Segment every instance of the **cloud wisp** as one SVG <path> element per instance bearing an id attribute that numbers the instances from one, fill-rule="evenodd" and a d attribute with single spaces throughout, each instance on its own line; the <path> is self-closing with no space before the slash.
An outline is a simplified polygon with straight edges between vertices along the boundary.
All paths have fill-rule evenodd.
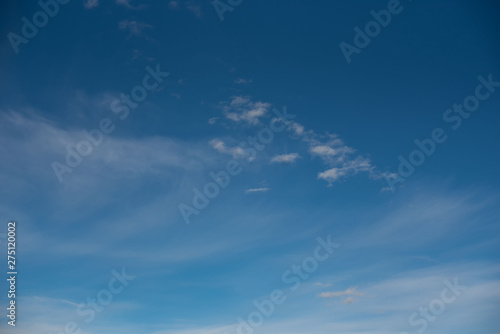
<path id="1" fill-rule="evenodd" d="M 287 164 L 293 163 L 298 159 L 302 158 L 301 157 L 298 153 L 292 153 L 288 154 L 283 154 L 274 156 L 271 160 L 271 163 L 289 163 Z"/>

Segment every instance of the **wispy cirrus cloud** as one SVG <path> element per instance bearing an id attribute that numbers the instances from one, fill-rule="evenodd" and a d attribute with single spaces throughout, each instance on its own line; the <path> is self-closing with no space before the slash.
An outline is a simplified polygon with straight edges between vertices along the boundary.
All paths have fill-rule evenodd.
<path id="1" fill-rule="evenodd" d="M 260 188 L 256 188 L 246 189 L 245 192 L 246 194 L 251 193 L 267 192 L 271 190 L 270 188 L 266 187 L 262 187 Z"/>
<path id="2" fill-rule="evenodd" d="M 373 281 L 366 285 L 366 293 L 370 298 L 355 299 L 363 292 L 346 290 L 339 291 L 341 302 L 319 303 L 311 300 L 309 295 L 295 296 L 294 302 L 288 301 L 281 305 L 276 306 L 284 316 L 270 317 L 264 326 L 260 327 L 259 331 L 265 334 L 283 334 L 288 333 L 303 334 L 333 332 L 344 334 L 356 334 L 363 333 L 376 334 L 410 332 L 417 332 L 421 327 L 425 314 L 418 311 L 423 307 L 428 307 L 433 300 L 441 297 L 441 293 L 446 286 L 442 283 L 446 278 L 453 281 L 453 277 L 458 277 L 458 283 L 468 287 L 455 302 L 447 305 L 443 313 L 437 321 L 425 321 L 430 329 L 437 329 L 442 333 L 491 333 L 489 329 L 498 315 L 499 282 L 498 277 L 498 266 L 492 266 L 485 263 L 478 262 L 427 268 L 405 272 L 394 277 L 388 277 Z M 160 330 L 154 334 L 215 334 L 234 333 L 238 331 L 238 322 L 229 322 L 225 319 L 215 323 L 211 322 L 196 326 L 186 326 L 181 328 Z M 413 318 L 420 322 L 409 322 L 409 316 L 416 314 Z M 364 272 L 364 277 L 370 273 Z M 448 290 L 448 296 L 452 294 Z"/>
<path id="3" fill-rule="evenodd" d="M 82 163 L 70 171 L 62 173 L 64 180 L 64 187 L 81 187 L 82 191 L 96 182 L 112 182 L 121 178 L 134 178 L 148 175 L 153 177 L 172 173 L 175 169 L 182 170 L 203 169 L 205 164 L 210 164 L 211 157 L 204 154 L 206 144 L 181 142 L 171 138 L 160 137 L 136 139 L 122 138 L 110 134 L 103 136 L 101 144 L 93 147 L 90 154 L 82 158 Z M 10 183 L 16 181 L 19 189 L 31 182 L 52 184 L 58 180 L 51 164 L 55 161 L 66 165 L 68 149 L 75 148 L 78 143 L 88 139 L 83 131 L 89 131 L 93 129 L 66 129 L 59 127 L 57 123 L 41 117 L 34 113 L 12 111 L 2 112 L 0 114 L 0 140 L 9 145 L 1 145 L 0 151 L 2 155 L 11 157 L 11 160 L 25 167 L 20 171 L 7 164 L 0 166 L 3 173 L 11 176 L 3 181 Z M 202 164 L 197 156 L 202 157 Z M 115 123 L 116 128 L 121 123 Z M 2 181 L 4 174 L 0 174 Z"/>
<path id="4" fill-rule="evenodd" d="M 341 291 L 321 292 L 323 293 L 318 294 L 318 297 L 323 298 L 334 298 L 346 296 L 364 296 L 365 294 L 357 290 L 357 287 L 352 287 L 345 290 Z"/>

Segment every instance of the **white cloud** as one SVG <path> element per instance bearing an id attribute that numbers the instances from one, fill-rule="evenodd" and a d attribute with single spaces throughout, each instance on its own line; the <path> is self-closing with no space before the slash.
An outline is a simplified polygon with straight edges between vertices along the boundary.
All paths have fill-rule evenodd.
<path id="1" fill-rule="evenodd" d="M 359 291 L 358 291 L 356 287 L 352 287 L 343 291 L 323 292 L 318 295 L 318 297 L 323 298 L 334 298 L 346 296 L 364 296 L 365 294 Z"/>
<path id="2" fill-rule="evenodd" d="M 228 149 L 223 141 L 219 139 L 214 139 L 209 142 L 209 143 L 214 149 L 221 153 L 227 153 L 228 151 Z"/>
<path id="3" fill-rule="evenodd" d="M 372 165 L 369 159 L 359 154 L 356 155 L 356 150 L 348 146 L 336 135 L 327 134 L 326 136 L 321 136 L 311 131 L 305 132 L 302 128 L 301 133 L 304 133 L 301 137 L 305 142 L 309 144 L 309 152 L 312 156 L 319 157 L 329 168 L 322 172 L 318 173 L 318 178 L 327 181 L 331 187 L 333 183 L 342 179 L 356 174 L 361 172 L 365 172 L 369 173 L 369 177 L 373 179 L 378 179 L 383 178 L 386 174 L 376 170 L 375 166 Z M 297 133 L 296 128 L 301 126 L 299 123 L 290 129 Z"/>
<path id="4" fill-rule="evenodd" d="M 293 131 L 296 135 L 300 136 L 304 134 L 304 128 L 301 124 L 292 121 L 289 126 L 289 130 Z"/>
<path id="5" fill-rule="evenodd" d="M 356 174 L 360 172 L 370 172 L 370 174 L 377 174 L 371 172 L 374 168 L 371 164 L 369 160 L 358 156 L 353 160 L 349 160 L 344 162 L 341 167 L 335 167 L 327 170 L 318 174 L 318 179 L 322 179 L 328 182 L 330 185 L 343 177 Z"/>
<path id="6" fill-rule="evenodd" d="M 218 139 L 214 139 L 209 142 L 209 143 L 214 149 L 221 153 L 227 153 L 228 151 L 228 149 L 223 141 Z"/>
<path id="7" fill-rule="evenodd" d="M 330 169 L 320 173 L 318 173 L 318 179 L 322 179 L 327 181 L 330 183 L 334 182 L 338 180 L 342 177 L 346 175 L 346 171 L 340 168 L 332 168 Z"/>
<path id="8" fill-rule="evenodd" d="M 236 96 L 231 99 L 230 103 L 225 103 L 222 108 L 225 116 L 229 119 L 235 122 L 239 122 L 244 121 L 250 124 L 255 125 L 259 123 L 259 118 L 265 116 L 268 112 L 272 104 L 261 102 L 252 102 L 250 98 L 241 96 Z"/>
<path id="9" fill-rule="evenodd" d="M 262 192 L 266 192 L 272 189 L 265 187 L 261 187 L 263 188 L 254 188 L 245 190 L 245 193 L 253 193 Z"/>
<path id="10" fill-rule="evenodd" d="M 317 174 L 317 178 L 328 182 L 329 186 L 343 179 L 357 174 L 361 172 L 366 172 L 371 179 L 380 179 L 387 175 L 387 173 L 380 172 L 376 167 L 372 165 L 370 159 L 360 154 L 357 154 L 355 149 L 348 146 L 340 139 L 338 135 L 326 133 L 325 135 L 320 135 L 311 130 L 306 130 L 304 126 L 295 121 L 289 121 L 287 128 L 292 137 L 306 143 L 308 147 L 308 152 L 314 157 L 319 157 L 323 162 L 327 168 Z M 253 102 L 249 96 L 233 96 L 229 102 L 222 103 L 222 110 L 226 118 L 235 122 L 245 122 L 252 125 L 256 125 L 260 123 L 260 119 L 267 116 L 272 104 L 261 102 Z M 271 160 L 272 163 L 292 163 L 302 156 L 298 153 L 294 153 L 274 156 Z M 244 155 L 244 150 L 237 147 L 229 148 L 218 143 L 217 147 L 213 145 L 219 152 L 231 154 L 235 157 Z M 217 119 L 211 118 L 208 123 L 214 124 Z M 245 79 L 237 79 L 242 82 Z M 271 122 L 277 120 L 275 117 Z"/>
<path id="11" fill-rule="evenodd" d="M 310 149 L 311 154 L 316 155 L 327 161 L 332 161 L 332 158 L 335 158 L 335 162 L 343 159 L 346 155 L 351 154 L 355 152 L 355 150 L 351 148 L 346 145 L 339 139 L 335 139 L 334 141 L 331 141 L 323 145 L 312 146 Z"/>
<path id="12" fill-rule="evenodd" d="M 333 156 L 337 154 L 335 150 L 330 147 L 326 146 L 316 146 L 311 148 L 311 151 L 314 155 L 315 154 L 322 156 Z"/>
<path id="13" fill-rule="evenodd" d="M 289 153 L 291 154 L 286 154 L 278 155 L 272 158 L 271 161 L 273 163 L 293 163 L 294 161 L 302 157 L 297 153 Z"/>
<path id="14" fill-rule="evenodd" d="M 247 156 L 247 154 L 243 148 L 237 146 L 235 147 L 228 147 L 222 140 L 215 138 L 217 139 L 212 139 L 209 143 L 212 147 L 213 148 L 220 153 L 229 154 L 233 156 L 233 158 L 241 158 Z"/>

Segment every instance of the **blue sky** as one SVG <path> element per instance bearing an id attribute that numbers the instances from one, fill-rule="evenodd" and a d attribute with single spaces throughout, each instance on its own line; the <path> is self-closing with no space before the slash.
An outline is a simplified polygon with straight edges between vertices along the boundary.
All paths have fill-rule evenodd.
<path id="1" fill-rule="evenodd" d="M 180 334 L 287 333 L 302 334 L 457 333 L 500 334 L 499 195 L 498 160 L 500 88 L 498 4 L 493 1 L 335 1 L 220 1 L 217 5 L 231 8 L 220 15 L 210 1 L 61 0 L 51 15 L 32 37 L 26 38 L 23 17 L 31 23 L 41 8 L 37 2 L 3 1 L 1 14 L 0 75 L 0 215 L 5 224 L 0 233 L 0 249 L 7 252 L 7 220 L 17 220 L 17 327 L 9 326 L 2 312 L 1 333 L 59 333 L 104 334 L 111 333 Z M 365 24 L 375 20 L 370 11 L 390 13 L 392 20 L 346 60 L 340 45 L 344 42 L 356 47 L 356 26 L 366 33 Z M 430 153 L 402 182 L 390 183 L 401 176 L 400 156 L 407 161 L 419 156 L 416 140 L 425 142 Z M 268 302 L 273 291 L 282 291 L 285 299 L 256 327 L 248 318 L 260 311 L 254 305 Z M 317 265 L 305 277 L 290 271 L 313 259 Z M 112 302 L 97 305 L 92 318 L 88 298 L 101 298 L 112 295 Z M 8 285 L 2 279 L 0 305 L 6 310 Z M 472 111 L 454 111 L 454 104 L 473 103 Z M 327 239 L 339 246 L 331 254 L 322 246 Z M 418 314 L 441 305 L 446 307 L 435 314 Z M 82 153 L 68 163 L 66 155 L 79 149 Z M 206 185 L 217 193 L 212 198 L 204 193 Z M 430 141 L 436 130 L 443 142 Z M 317 249 L 328 259 L 317 261 Z M 93 134 L 94 145 L 83 132 Z"/>

